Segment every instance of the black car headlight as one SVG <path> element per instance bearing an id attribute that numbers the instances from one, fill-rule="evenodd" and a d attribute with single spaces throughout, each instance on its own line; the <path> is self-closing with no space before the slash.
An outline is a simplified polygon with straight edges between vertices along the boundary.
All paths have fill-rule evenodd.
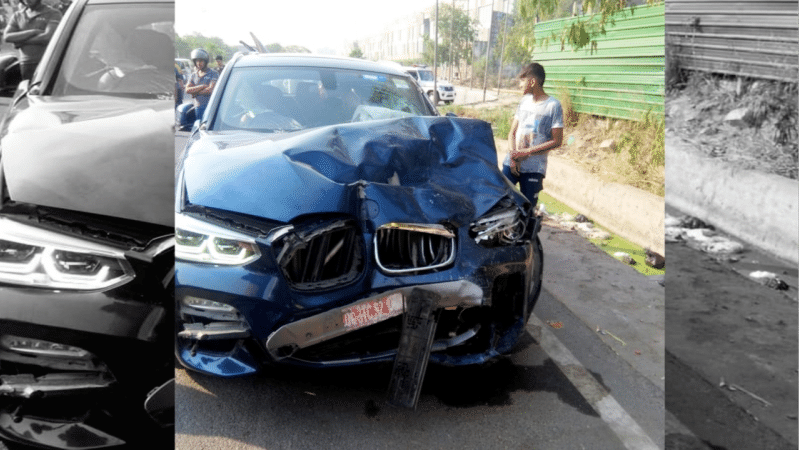
<path id="1" fill-rule="evenodd" d="M 90 290 L 109 289 L 126 283 L 134 279 L 134 273 L 122 250 L 82 239 L 77 237 L 35 227 L 2 217 L 0 221 L 0 283 L 53 289 L 76 290 Z"/>
<path id="2" fill-rule="evenodd" d="M 516 204 L 509 199 L 505 199 L 496 205 L 488 212 L 470 224 L 470 237 L 474 239 L 476 243 L 486 246 L 512 245 L 518 242 L 525 234 L 527 223 L 527 218 Z"/>
<path id="3" fill-rule="evenodd" d="M 254 239 L 246 235 L 182 214 L 177 214 L 175 226 L 176 234 L 175 259 L 204 263 L 223 265 L 245 265 L 258 259 L 261 254 Z"/>

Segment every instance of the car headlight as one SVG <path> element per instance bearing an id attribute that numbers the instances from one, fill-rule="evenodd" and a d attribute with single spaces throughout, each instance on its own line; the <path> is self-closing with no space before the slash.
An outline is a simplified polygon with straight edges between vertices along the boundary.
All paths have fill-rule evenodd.
<path id="1" fill-rule="evenodd" d="M 122 250 L 63 234 L 27 225 L 4 217 L 0 217 L 0 283 L 55 289 L 84 290 L 95 290 L 112 288 L 131 281 L 134 277 L 134 273 Z"/>
<path id="2" fill-rule="evenodd" d="M 520 209 L 509 199 L 504 199 L 483 216 L 479 218 L 470 225 L 470 235 L 478 244 L 486 246 L 509 245 L 513 245 L 521 239 L 525 233 L 526 229 L 527 219 L 522 213 Z"/>
<path id="3" fill-rule="evenodd" d="M 204 263 L 224 265 L 244 265 L 258 259 L 261 255 L 255 240 L 248 236 L 183 214 L 177 214 L 175 223 L 176 231 L 175 236 L 176 240 L 175 255 L 176 259 Z"/>

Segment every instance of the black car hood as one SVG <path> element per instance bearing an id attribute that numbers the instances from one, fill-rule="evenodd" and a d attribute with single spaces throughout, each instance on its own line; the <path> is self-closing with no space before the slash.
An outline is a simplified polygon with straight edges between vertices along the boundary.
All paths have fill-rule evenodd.
<path id="1" fill-rule="evenodd" d="M 174 162 L 173 101 L 138 99 L 104 96 L 39 97 L 32 96 L 12 112 L 0 144 L 2 163 L 10 198 L 14 201 L 54 207 L 171 226 L 174 222 L 173 194 L 174 190 Z"/>
<path id="2" fill-rule="evenodd" d="M 411 221 L 418 223 L 437 223 L 448 221 L 461 225 L 486 212 L 504 196 L 515 191 L 497 167 L 497 156 L 490 124 L 479 120 L 443 117 L 413 117 L 401 119 L 339 125 L 286 134 L 264 134 L 241 132 L 203 133 L 189 150 L 184 163 L 184 181 L 188 203 L 286 222 L 306 214 L 337 212 L 356 214 L 378 222 Z"/>

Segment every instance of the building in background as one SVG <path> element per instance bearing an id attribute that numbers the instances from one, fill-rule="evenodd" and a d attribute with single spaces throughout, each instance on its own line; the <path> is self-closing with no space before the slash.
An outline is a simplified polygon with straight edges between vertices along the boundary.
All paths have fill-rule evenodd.
<path id="1" fill-rule="evenodd" d="M 436 16 L 435 5 L 425 10 L 399 19 L 387 25 L 383 33 L 367 37 L 357 41 L 366 59 L 375 60 L 387 60 L 407 62 L 421 61 L 423 57 L 425 39 L 436 39 Z M 439 2 L 440 12 L 444 5 L 449 5 L 466 12 L 477 24 L 477 31 L 472 50 L 476 56 L 485 55 L 487 42 L 494 46 L 501 33 L 504 17 L 510 22 L 515 6 L 515 0 L 459 0 L 451 1 L 443 0 Z M 438 37 L 441 44 L 450 29 L 440 29 Z"/>

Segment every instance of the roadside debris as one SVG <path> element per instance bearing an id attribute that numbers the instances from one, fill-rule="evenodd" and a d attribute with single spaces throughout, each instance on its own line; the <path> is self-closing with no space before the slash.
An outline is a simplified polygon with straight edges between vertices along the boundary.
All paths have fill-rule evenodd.
<path id="1" fill-rule="evenodd" d="M 597 327 L 595 331 L 602 335 L 607 335 L 620 342 L 623 346 L 624 346 L 628 345 L 624 341 L 610 332 L 599 327 Z"/>
<path id="2" fill-rule="evenodd" d="M 690 247 L 708 254 L 720 259 L 736 262 L 739 258 L 735 255 L 744 251 L 744 246 L 740 243 L 726 237 L 717 234 L 712 226 L 707 224 L 701 220 L 690 216 L 683 216 L 679 218 L 668 215 L 665 219 L 665 242 L 684 242 Z"/>
<path id="3" fill-rule="evenodd" d="M 625 252 L 616 252 L 612 255 L 616 258 L 630 265 L 635 265 L 636 261 L 631 257 L 631 255 Z"/>
<path id="4" fill-rule="evenodd" d="M 555 329 L 561 329 L 563 326 L 563 322 L 559 321 L 555 321 L 547 320 L 546 323 Z"/>
<path id="5" fill-rule="evenodd" d="M 665 257 L 653 251 L 648 248 L 645 248 L 645 253 L 646 257 L 645 260 L 645 264 L 656 269 L 663 269 L 665 266 Z"/>
<path id="6" fill-rule="evenodd" d="M 739 391 L 744 393 L 761 402 L 766 406 L 772 406 L 771 403 L 757 395 L 735 384 L 728 384 L 721 376 L 719 384 L 719 387 L 726 388 L 731 391 Z"/>
<path id="7" fill-rule="evenodd" d="M 775 273 L 764 271 L 754 271 L 749 274 L 749 276 L 761 284 L 773 289 L 780 290 L 788 290 L 789 288 L 788 284 L 779 278 Z"/>

